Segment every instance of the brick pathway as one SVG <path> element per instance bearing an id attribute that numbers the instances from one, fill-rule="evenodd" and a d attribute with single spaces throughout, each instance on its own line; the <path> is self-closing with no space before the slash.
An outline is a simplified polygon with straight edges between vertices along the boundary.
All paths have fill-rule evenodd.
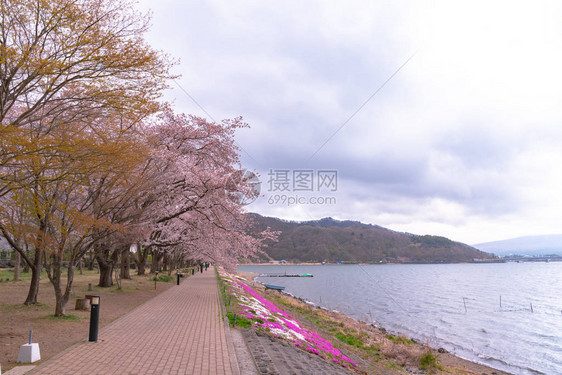
<path id="1" fill-rule="evenodd" d="M 55 375 L 72 374 L 228 374 L 238 375 L 239 371 L 232 344 L 223 320 L 220 302 L 220 294 L 214 270 L 211 268 L 207 271 L 182 280 L 181 286 L 174 286 L 111 324 L 100 330 L 97 343 L 87 342 L 73 347 L 36 368 L 27 374 Z M 103 301 L 99 313 L 103 314 Z"/>

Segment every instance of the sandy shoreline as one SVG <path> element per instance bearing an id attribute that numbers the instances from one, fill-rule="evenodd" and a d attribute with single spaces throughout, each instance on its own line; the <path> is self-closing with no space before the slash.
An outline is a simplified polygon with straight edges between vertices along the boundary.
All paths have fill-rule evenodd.
<path id="1" fill-rule="evenodd" d="M 388 339 L 391 335 L 383 328 L 379 328 L 356 320 L 344 314 L 319 307 L 310 304 L 297 297 L 294 297 L 286 293 L 270 292 L 263 292 L 267 295 L 269 293 L 273 296 L 283 296 L 279 298 L 292 301 L 290 303 L 302 309 L 318 312 L 346 327 L 369 337 L 377 346 L 381 348 L 381 353 L 390 361 L 395 360 L 399 367 L 403 367 L 399 371 L 390 373 L 404 373 L 404 368 L 409 372 L 413 372 L 411 363 L 413 358 L 419 357 L 420 353 L 427 352 L 430 348 L 426 345 L 408 340 L 408 343 L 398 343 Z M 431 350 L 438 358 L 439 363 L 442 367 L 444 371 L 439 370 L 435 373 L 443 373 L 483 375 L 508 375 L 509 373 L 491 367 L 467 360 L 450 353 L 437 351 L 438 348 L 431 348 Z M 260 274 L 240 271 L 236 274 L 246 279 L 249 284 L 261 291 L 265 288 L 253 279 Z M 339 341 L 334 337 L 330 337 L 330 332 L 324 331 L 319 327 L 308 321 L 303 316 L 297 317 L 305 320 L 305 324 L 311 324 L 316 329 L 326 335 L 328 340 L 332 340 Z M 369 363 L 363 363 L 362 367 L 366 366 L 369 367 Z"/>

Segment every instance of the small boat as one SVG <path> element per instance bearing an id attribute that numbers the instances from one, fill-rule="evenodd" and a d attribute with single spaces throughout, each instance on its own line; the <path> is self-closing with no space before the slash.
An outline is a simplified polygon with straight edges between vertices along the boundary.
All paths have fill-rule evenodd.
<path id="1" fill-rule="evenodd" d="M 313 277 L 313 275 L 309 273 L 303 273 L 305 274 L 301 274 L 300 277 Z"/>
<path id="2" fill-rule="evenodd" d="M 279 290 L 284 290 L 285 288 L 285 286 L 279 286 L 268 284 L 264 284 L 264 285 L 266 289 Z"/>

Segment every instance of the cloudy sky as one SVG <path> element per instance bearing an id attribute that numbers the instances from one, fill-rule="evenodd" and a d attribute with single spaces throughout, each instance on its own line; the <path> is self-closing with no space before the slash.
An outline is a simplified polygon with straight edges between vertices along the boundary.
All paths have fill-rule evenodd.
<path id="1" fill-rule="evenodd" d="M 330 216 L 340 219 L 354 219 L 412 233 L 441 235 L 470 244 L 527 235 L 562 233 L 562 4 L 557 1 L 389 1 L 230 1 L 141 0 L 137 8 L 152 11 L 152 28 L 147 37 L 152 46 L 180 60 L 174 71 L 182 76 L 165 96 L 174 101 L 176 110 L 219 120 L 241 115 L 252 127 L 238 133 L 244 167 L 260 173 L 262 197 L 248 206 L 248 210 L 288 219 L 307 220 Z M 337 188 L 324 178 L 337 170 Z"/>

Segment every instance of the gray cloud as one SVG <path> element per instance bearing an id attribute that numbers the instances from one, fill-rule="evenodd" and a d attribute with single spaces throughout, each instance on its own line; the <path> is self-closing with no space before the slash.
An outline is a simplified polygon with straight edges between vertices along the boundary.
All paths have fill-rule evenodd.
<path id="1" fill-rule="evenodd" d="M 157 4 L 144 0 L 139 6 L 154 9 L 153 30 L 149 36 L 150 43 L 182 60 L 176 70 L 183 75 L 178 82 L 216 119 L 243 115 L 253 128 L 240 131 L 237 141 L 249 155 L 243 154 L 244 165 L 261 173 L 264 180 L 269 169 L 335 169 L 340 173 L 337 205 L 273 206 L 264 198 L 248 208 L 263 213 L 299 220 L 329 216 L 363 220 L 401 230 L 441 234 L 474 243 L 506 237 L 558 231 L 562 174 L 556 166 L 562 162 L 562 111 L 559 104 L 562 100 L 562 42 L 556 37 L 562 30 L 554 16 L 559 10 L 553 2 L 540 3 L 549 11 L 539 12 L 534 2 L 488 4 L 476 1 L 469 6 L 448 2 L 411 1 L 406 3 L 355 1 L 337 3 L 288 1 L 271 5 L 247 1 L 161 2 Z M 325 145 L 321 146 L 414 51 L 419 51 L 409 64 Z M 185 94 L 176 89 L 167 94 L 179 111 L 205 115 Z"/>

